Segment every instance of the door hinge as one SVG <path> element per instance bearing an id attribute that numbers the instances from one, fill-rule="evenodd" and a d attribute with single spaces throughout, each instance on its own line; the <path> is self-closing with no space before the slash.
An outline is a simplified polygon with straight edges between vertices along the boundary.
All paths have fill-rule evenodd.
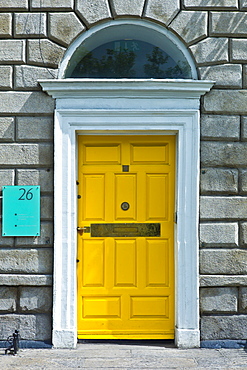
<path id="1" fill-rule="evenodd" d="M 177 212 L 175 212 L 174 215 L 174 223 L 177 223 Z"/>

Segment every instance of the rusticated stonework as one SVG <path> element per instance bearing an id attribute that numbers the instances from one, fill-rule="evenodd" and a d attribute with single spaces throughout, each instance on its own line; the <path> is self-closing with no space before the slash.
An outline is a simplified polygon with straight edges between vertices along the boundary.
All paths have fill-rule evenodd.
<path id="1" fill-rule="evenodd" d="M 74 0 L 0 0 L 0 185 L 41 185 L 41 236 L 36 238 L 0 237 L 0 340 L 5 340 L 19 324 L 23 339 L 36 340 L 51 340 L 53 223 L 53 119 L 54 103 L 51 98 L 41 92 L 37 80 L 41 78 L 56 78 L 58 68 L 68 46 L 82 33 L 99 23 L 121 18 L 133 17 L 158 23 L 180 38 L 194 58 L 200 79 L 211 79 L 215 81 L 214 89 L 202 99 L 201 112 L 201 220 L 200 224 L 201 322 L 201 340 L 218 339 L 246 339 L 247 335 L 247 129 L 247 40 L 246 32 L 247 0 L 181 0 Z"/>

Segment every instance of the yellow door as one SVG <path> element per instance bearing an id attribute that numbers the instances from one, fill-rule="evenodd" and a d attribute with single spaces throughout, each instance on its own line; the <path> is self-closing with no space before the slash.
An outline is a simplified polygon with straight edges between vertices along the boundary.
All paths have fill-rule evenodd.
<path id="1" fill-rule="evenodd" d="M 78 173 L 78 297 L 78 338 L 141 339 L 174 339 L 174 195 L 175 179 L 175 136 L 143 136 L 79 136 L 78 141 L 79 154 Z"/>

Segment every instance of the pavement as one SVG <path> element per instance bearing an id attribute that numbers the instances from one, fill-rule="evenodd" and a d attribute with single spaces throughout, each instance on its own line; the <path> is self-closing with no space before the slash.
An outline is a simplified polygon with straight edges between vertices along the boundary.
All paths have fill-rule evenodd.
<path id="1" fill-rule="evenodd" d="M 87 342 L 78 344 L 76 349 L 20 349 L 16 355 L 5 355 L 4 349 L 0 348 L 0 370 L 31 370 L 29 369 L 37 370 L 92 369 L 177 369 L 181 370 L 186 369 L 213 369 L 211 370 L 222 369 L 226 370 L 233 369 L 247 369 L 247 350 L 243 348 L 239 349 L 209 349 L 205 348 L 197 349 L 177 349 L 172 345 L 161 343 L 113 343 L 104 342 L 102 343 Z"/>

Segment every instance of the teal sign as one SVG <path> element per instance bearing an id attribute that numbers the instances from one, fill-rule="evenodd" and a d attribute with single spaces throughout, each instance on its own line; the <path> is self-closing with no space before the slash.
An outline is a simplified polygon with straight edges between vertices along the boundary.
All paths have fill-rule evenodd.
<path id="1" fill-rule="evenodd" d="M 3 186 L 3 213 L 2 236 L 40 236 L 40 186 Z"/>

